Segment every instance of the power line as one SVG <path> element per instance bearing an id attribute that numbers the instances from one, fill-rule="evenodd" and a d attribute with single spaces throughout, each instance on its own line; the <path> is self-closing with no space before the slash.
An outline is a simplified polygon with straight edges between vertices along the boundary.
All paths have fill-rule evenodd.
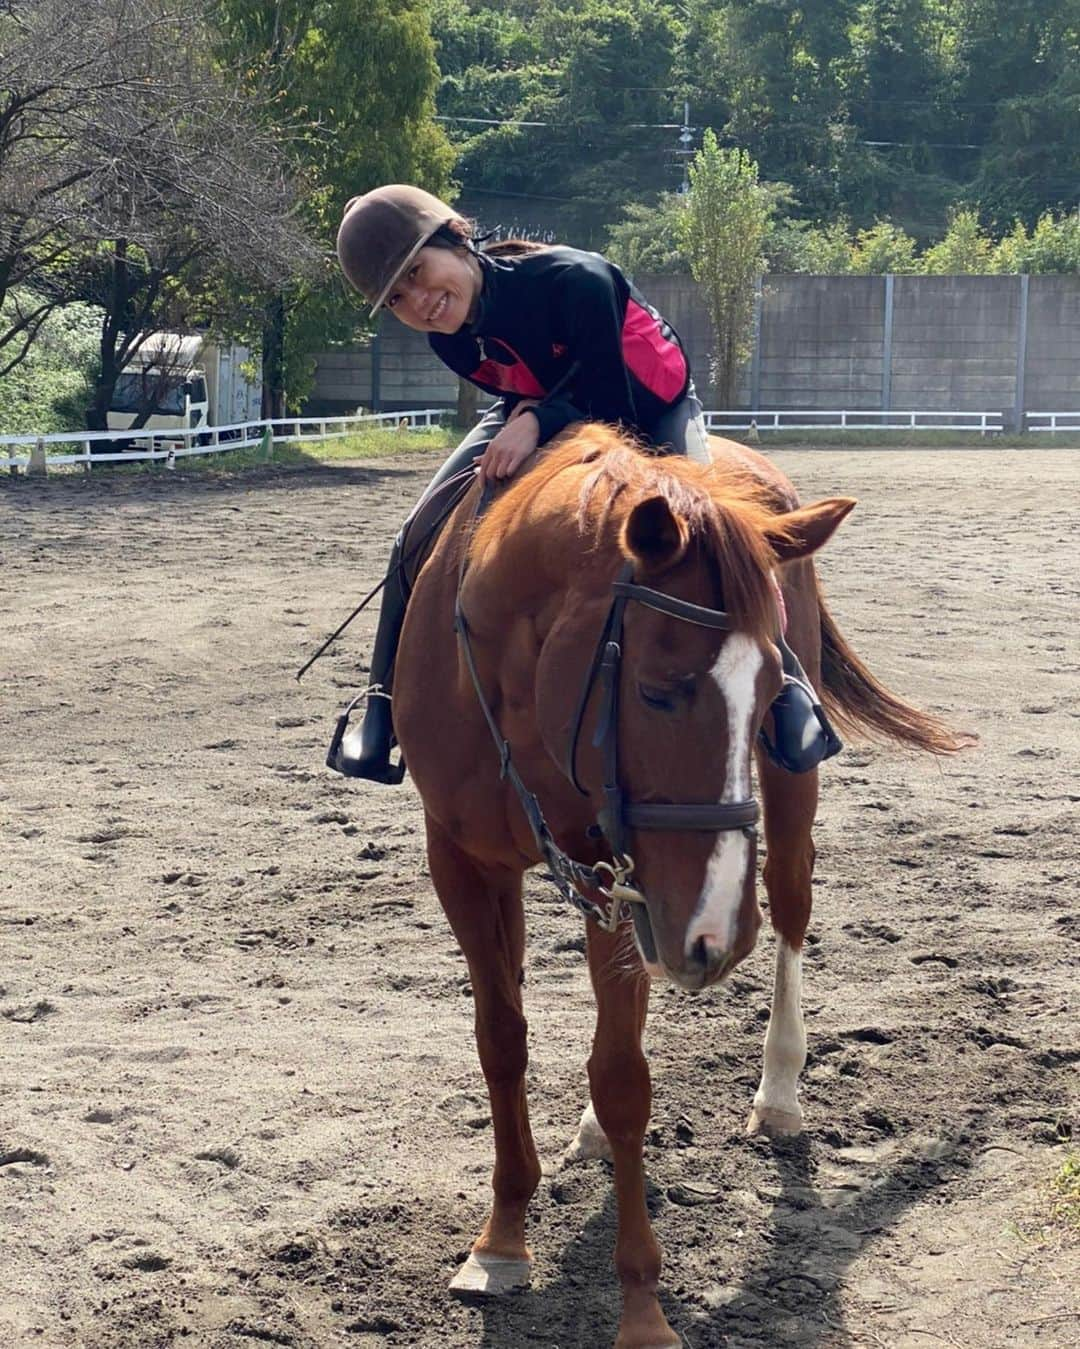
<path id="1" fill-rule="evenodd" d="M 561 196 L 514 191 L 497 188 L 485 188 L 464 184 L 463 189 L 463 195 L 487 195 L 517 199 L 565 203 L 570 202 L 588 202 L 595 203 L 595 196 L 589 195 Z"/>
<path id="2" fill-rule="evenodd" d="M 611 123 L 600 121 L 567 123 L 513 119 L 502 119 L 441 115 L 434 117 L 436 121 L 488 126 L 508 126 L 530 128 L 542 128 L 571 131 L 600 127 L 612 129 L 659 129 L 683 133 L 679 139 L 684 142 L 687 135 L 700 129 L 683 123 Z M 858 139 L 850 142 L 870 148 L 951 149 L 982 150 L 984 146 L 972 143 L 902 142 L 887 140 Z M 807 130 L 816 124 L 803 123 Z M 683 150 L 675 152 L 682 155 L 688 151 Z"/>
<path id="3" fill-rule="evenodd" d="M 856 143 L 869 147 L 882 148 L 888 147 L 922 149 L 926 148 L 943 149 L 957 149 L 980 150 L 986 147 L 981 145 L 969 143 L 900 142 L 877 140 L 861 140 Z"/>
<path id="4" fill-rule="evenodd" d="M 573 130 L 589 126 L 610 126 L 609 122 L 600 121 L 567 123 L 513 119 L 500 119 L 439 115 L 433 119 L 442 122 L 452 122 L 492 126 L 542 127 Z M 624 129 L 649 129 L 682 130 L 682 124 L 624 123 Z"/>

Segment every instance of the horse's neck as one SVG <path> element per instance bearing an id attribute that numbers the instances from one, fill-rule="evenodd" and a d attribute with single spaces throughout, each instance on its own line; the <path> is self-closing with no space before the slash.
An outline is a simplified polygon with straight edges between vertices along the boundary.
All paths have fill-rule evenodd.
<path id="1" fill-rule="evenodd" d="M 541 519 L 522 520 L 519 527 L 506 532 L 497 542 L 490 542 L 480 555 L 473 558 L 466 575 L 465 592 L 469 613 L 484 613 L 490 623 L 531 614 L 538 616 L 560 606 L 567 594 L 608 588 L 622 561 L 616 548 L 597 548 L 595 541 L 583 536 L 575 521 Z"/>

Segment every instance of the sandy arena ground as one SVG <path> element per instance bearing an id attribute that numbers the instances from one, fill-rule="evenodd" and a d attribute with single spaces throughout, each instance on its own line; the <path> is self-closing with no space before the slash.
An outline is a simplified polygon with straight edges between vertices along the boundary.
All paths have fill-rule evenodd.
<path id="1" fill-rule="evenodd" d="M 529 883 L 531 1106 L 546 1174 L 533 1205 L 534 1289 L 496 1308 L 452 1303 L 444 1288 L 485 1213 L 492 1151 L 486 1097 L 474 1054 L 469 981 L 427 879 L 415 792 L 349 784 L 321 767 L 335 709 L 359 674 L 373 624 L 368 618 L 298 686 L 294 669 L 378 575 L 396 525 L 434 466 L 421 457 L 211 480 L 170 474 L 0 482 L 0 1346 L 235 1349 L 252 1346 L 602 1349 L 617 1323 L 610 1179 L 604 1164 L 558 1169 L 583 1104 L 591 1011 L 580 921 L 538 877 Z M 695 997 L 656 987 L 648 1039 L 657 1101 L 647 1149 L 652 1214 L 665 1254 L 665 1308 L 690 1348 L 1074 1346 L 1080 1338 L 1076 1245 L 1049 1223 L 1049 1188 L 1075 1108 L 1080 729 L 1075 451 L 777 452 L 805 497 L 845 492 L 862 503 L 820 562 L 833 612 L 856 648 L 894 688 L 984 736 L 979 751 L 944 764 L 885 749 L 852 748 L 825 769 L 815 910 L 806 965 L 806 1135 L 782 1146 L 742 1136 L 759 1066 L 773 960 L 768 934 L 725 990 Z"/>

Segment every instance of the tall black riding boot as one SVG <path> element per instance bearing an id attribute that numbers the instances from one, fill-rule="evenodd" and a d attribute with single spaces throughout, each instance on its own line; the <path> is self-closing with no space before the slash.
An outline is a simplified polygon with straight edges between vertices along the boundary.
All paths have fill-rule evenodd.
<path id="1" fill-rule="evenodd" d="M 843 747 L 826 714 L 796 655 L 781 636 L 778 640 L 784 678 L 784 687 L 771 706 L 773 721 L 773 740 L 769 739 L 763 729 L 759 735 L 771 760 L 790 772 L 803 774 L 838 753 Z"/>
<path id="2" fill-rule="evenodd" d="M 390 683 L 407 601 L 400 577 L 399 562 L 399 546 L 396 542 L 390 560 L 388 579 L 384 591 L 371 661 L 369 689 L 345 709 L 339 718 L 326 760 L 328 767 L 344 775 L 389 784 L 401 783 L 405 769 L 404 762 L 390 763 L 390 753 L 394 740 Z M 360 726 L 348 727 L 349 714 L 356 703 L 366 697 L 366 706 Z"/>

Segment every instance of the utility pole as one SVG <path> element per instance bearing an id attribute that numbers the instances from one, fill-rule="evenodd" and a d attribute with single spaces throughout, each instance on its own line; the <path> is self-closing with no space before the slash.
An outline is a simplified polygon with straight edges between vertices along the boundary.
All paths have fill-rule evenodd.
<path id="1" fill-rule="evenodd" d="M 683 159 L 683 176 L 681 185 L 679 189 L 680 194 L 685 195 L 689 192 L 689 179 L 688 175 L 689 159 L 694 153 L 692 149 L 693 139 L 693 128 L 689 125 L 690 117 L 689 101 L 685 101 L 683 122 L 678 139 L 681 147 L 675 154 Z"/>

